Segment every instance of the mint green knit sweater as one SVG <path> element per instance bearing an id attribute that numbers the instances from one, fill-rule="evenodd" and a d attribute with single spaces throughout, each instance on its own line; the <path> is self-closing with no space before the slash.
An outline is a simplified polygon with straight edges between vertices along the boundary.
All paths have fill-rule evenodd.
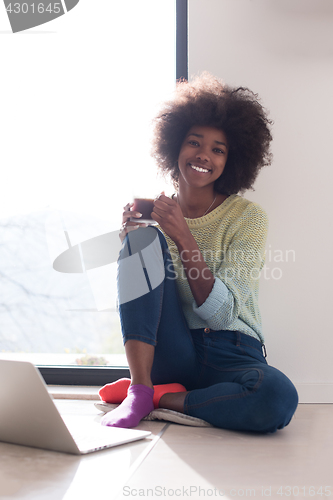
<path id="1" fill-rule="evenodd" d="M 217 208 L 205 216 L 194 219 L 185 219 L 192 234 L 195 239 L 207 265 L 215 278 L 214 286 L 209 296 L 201 306 L 197 307 L 188 283 L 175 243 L 167 235 L 166 237 L 174 264 L 175 276 L 184 313 L 190 330 L 209 327 L 214 330 L 224 330 L 239 331 L 255 338 L 263 343 L 264 339 L 262 331 L 261 318 L 258 305 L 258 296 L 260 271 L 264 265 L 265 247 L 268 225 L 267 215 L 259 205 L 245 199 L 238 195 L 231 195 Z"/>

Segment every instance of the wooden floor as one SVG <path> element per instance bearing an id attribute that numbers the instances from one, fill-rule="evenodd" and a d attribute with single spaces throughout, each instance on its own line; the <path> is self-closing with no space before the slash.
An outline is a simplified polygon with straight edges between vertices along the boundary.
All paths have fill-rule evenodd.
<path id="1" fill-rule="evenodd" d="M 80 457 L 13 445 L 0 442 L 0 499 L 58 500 L 148 498 L 190 498 L 194 499 L 211 498 L 267 498 L 276 499 L 333 497 L 333 404 L 301 404 L 288 427 L 271 435 L 257 435 L 222 430 L 215 428 L 195 428 L 160 422 L 142 422 L 138 428 L 150 430 L 153 434 L 151 438 L 138 442 Z M 98 425 L 101 415 L 94 406 L 93 401 L 57 400 L 56 404 L 63 415 L 86 414 Z"/>

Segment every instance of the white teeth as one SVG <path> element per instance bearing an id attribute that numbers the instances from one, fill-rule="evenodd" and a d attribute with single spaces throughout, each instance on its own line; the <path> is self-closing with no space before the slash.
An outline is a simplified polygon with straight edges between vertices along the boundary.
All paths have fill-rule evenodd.
<path id="1" fill-rule="evenodd" d="M 202 172 L 209 172 L 209 170 L 204 168 L 199 167 L 191 164 L 191 168 L 192 168 L 197 171 Z"/>

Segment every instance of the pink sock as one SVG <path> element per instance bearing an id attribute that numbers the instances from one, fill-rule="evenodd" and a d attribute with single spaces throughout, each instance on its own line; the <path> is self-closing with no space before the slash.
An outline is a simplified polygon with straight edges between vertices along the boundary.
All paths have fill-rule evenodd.
<path id="1" fill-rule="evenodd" d="M 153 398 L 154 390 L 142 384 L 138 384 L 129 387 L 127 396 L 121 404 L 114 410 L 108 413 L 102 418 L 101 423 L 102 425 L 116 427 L 129 428 L 136 427 L 142 419 L 154 410 Z"/>

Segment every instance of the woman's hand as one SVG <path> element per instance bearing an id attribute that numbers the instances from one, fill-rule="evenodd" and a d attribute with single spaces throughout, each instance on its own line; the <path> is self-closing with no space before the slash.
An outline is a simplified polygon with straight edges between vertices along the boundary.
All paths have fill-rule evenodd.
<path id="1" fill-rule="evenodd" d="M 190 232 L 180 207 L 176 201 L 166 196 L 163 192 L 154 202 L 154 209 L 152 215 L 153 219 L 160 225 L 163 230 L 177 245 L 182 240 L 190 235 Z"/>
<path id="2" fill-rule="evenodd" d="M 146 223 L 139 222 L 140 217 L 142 217 L 142 214 L 136 211 L 130 211 L 131 207 L 133 207 L 134 203 L 129 203 L 124 207 L 124 211 L 122 217 L 122 225 L 119 234 L 119 236 L 122 242 L 125 238 L 127 233 L 134 230 L 139 228 L 140 227 L 147 227 Z M 138 222 L 129 220 L 132 218 L 137 218 Z"/>

